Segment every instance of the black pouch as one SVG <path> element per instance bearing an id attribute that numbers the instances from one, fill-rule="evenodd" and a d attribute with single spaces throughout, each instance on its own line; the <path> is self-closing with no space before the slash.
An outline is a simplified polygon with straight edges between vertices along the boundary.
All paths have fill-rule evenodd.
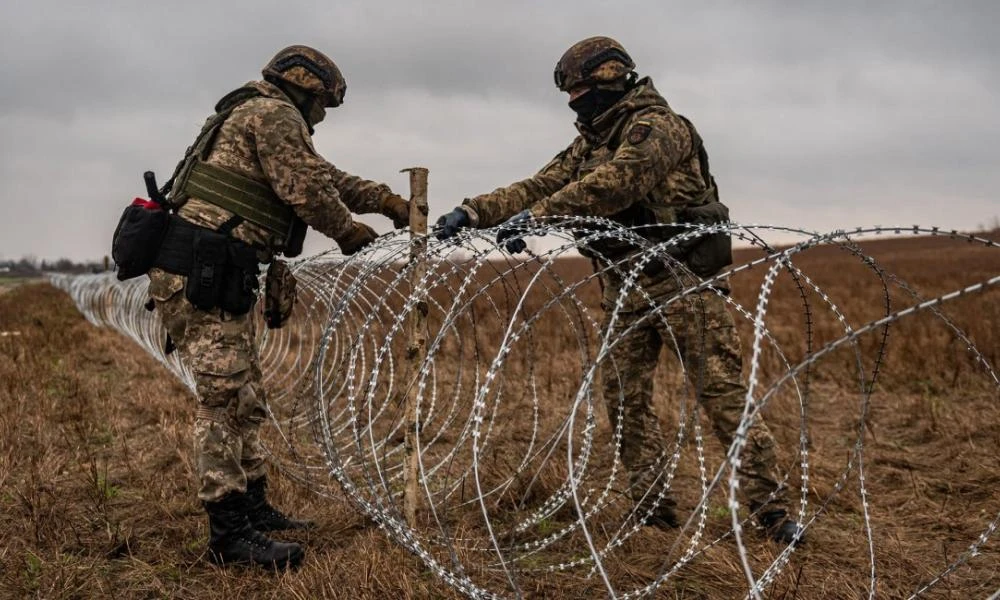
<path id="1" fill-rule="evenodd" d="M 194 236 L 192 267 L 185 288 L 185 296 L 190 303 L 201 310 L 210 310 L 221 305 L 225 287 L 228 258 L 229 239 L 227 235 L 204 229 L 199 229 Z"/>
<path id="2" fill-rule="evenodd" d="M 732 263 L 732 245 L 731 236 L 728 230 L 691 239 L 683 244 L 687 252 L 685 262 L 692 272 L 701 277 L 710 277 Z M 718 201 L 713 201 L 700 206 L 683 209 L 679 215 L 679 220 L 683 222 L 707 226 L 729 222 L 729 210 L 724 204 Z"/>
<path id="3" fill-rule="evenodd" d="M 112 256 L 117 266 L 117 278 L 122 281 L 145 274 L 153 267 L 163 239 L 166 233 L 170 214 L 158 204 L 137 197 L 131 205 L 124 210 L 113 235 L 112 246 Z"/>
<path id="4" fill-rule="evenodd" d="M 290 317 L 296 300 L 296 294 L 297 282 L 294 275 L 284 261 L 275 259 L 269 265 L 265 279 L 264 306 L 263 314 L 265 323 L 268 329 L 280 329 Z"/>
<path id="5" fill-rule="evenodd" d="M 227 251 L 229 260 L 225 273 L 225 280 L 220 306 L 224 310 L 235 315 L 241 315 L 249 312 L 257 300 L 259 265 L 256 253 L 251 247 L 241 241 L 230 238 L 228 242 Z"/>
<path id="6" fill-rule="evenodd" d="M 282 254 L 287 257 L 296 257 L 300 255 L 303 249 L 303 245 L 307 230 L 307 225 L 299 216 L 294 216 L 285 240 Z"/>

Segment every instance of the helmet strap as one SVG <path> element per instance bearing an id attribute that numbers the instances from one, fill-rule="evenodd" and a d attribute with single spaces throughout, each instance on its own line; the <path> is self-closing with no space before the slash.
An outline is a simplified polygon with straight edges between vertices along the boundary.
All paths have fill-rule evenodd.
<path id="1" fill-rule="evenodd" d="M 325 109 L 319 101 L 319 98 L 314 94 L 277 78 L 271 78 L 267 80 L 276 86 L 286 94 L 299 111 L 306 123 L 310 135 L 314 134 L 314 125 L 318 124 L 325 116 Z"/>
<path id="2" fill-rule="evenodd" d="M 305 103 L 300 109 L 307 123 L 309 129 L 310 135 L 312 135 L 314 126 L 323 121 L 326 114 L 326 109 L 324 105 L 316 95 L 309 94 Z"/>

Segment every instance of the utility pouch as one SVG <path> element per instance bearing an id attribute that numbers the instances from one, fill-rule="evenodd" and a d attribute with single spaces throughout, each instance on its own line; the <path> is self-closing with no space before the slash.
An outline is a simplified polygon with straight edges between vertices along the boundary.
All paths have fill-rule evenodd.
<path id="1" fill-rule="evenodd" d="M 219 305 L 225 311 L 235 315 L 242 315 L 250 311 L 256 301 L 259 287 L 258 274 L 259 270 L 257 254 L 250 246 L 238 240 L 229 238 L 227 242 L 228 265 L 225 271 L 222 295 Z"/>
<path id="2" fill-rule="evenodd" d="M 577 240 L 587 237 L 595 238 L 585 243 L 578 243 L 578 251 L 587 258 L 605 261 L 611 261 L 632 253 L 638 249 L 635 242 L 617 237 L 615 229 L 595 224 L 588 224 L 575 229 L 574 236 Z M 646 231 L 645 227 L 655 222 L 651 218 L 647 209 L 637 203 L 622 211 L 611 216 L 611 220 L 625 228 L 629 228 L 642 238 Z M 601 232 L 608 232 L 607 236 L 600 235 Z"/>
<path id="3" fill-rule="evenodd" d="M 112 256 L 117 266 L 117 278 L 122 281 L 145 274 L 153 267 L 162 241 L 166 233 L 170 214 L 155 202 L 136 197 L 131 205 L 124 210 L 114 233 L 112 243 Z"/>
<path id="4" fill-rule="evenodd" d="M 201 310 L 210 310 L 219 306 L 225 289 L 229 239 L 227 235 L 200 228 L 194 235 L 192 267 L 187 279 L 185 290 L 185 296 L 190 303 Z"/>
<path id="5" fill-rule="evenodd" d="M 270 263 L 265 279 L 264 310 L 263 314 L 266 325 L 269 329 L 280 329 L 291 315 L 296 299 L 296 293 L 297 281 L 285 262 L 275 259 Z"/>
<path id="6" fill-rule="evenodd" d="M 304 240 L 306 236 L 308 226 L 302 219 L 297 216 L 293 216 L 283 244 L 282 251 L 283 255 L 290 258 L 299 256 L 303 249 Z"/>
<path id="7" fill-rule="evenodd" d="M 700 277 L 710 277 L 732 263 L 732 247 L 731 236 L 728 230 L 691 239 L 682 244 L 687 251 L 685 262 L 690 270 Z M 709 226 L 729 222 L 729 209 L 722 203 L 716 200 L 699 206 L 682 209 L 679 214 L 679 221 L 687 223 Z"/>

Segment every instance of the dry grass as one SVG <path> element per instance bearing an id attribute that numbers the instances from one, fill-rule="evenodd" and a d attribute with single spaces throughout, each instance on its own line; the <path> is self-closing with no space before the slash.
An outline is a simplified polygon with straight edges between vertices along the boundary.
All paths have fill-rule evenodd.
<path id="1" fill-rule="evenodd" d="M 307 544 L 307 562 L 299 571 L 278 576 L 212 567 L 203 560 L 206 521 L 195 499 L 190 434 L 193 398 L 160 366 L 120 335 L 88 325 L 65 295 L 44 284 L 30 284 L 0 296 L 0 331 L 20 331 L 0 342 L 0 598 L 449 598 L 457 595 L 339 499 L 322 499 L 274 477 L 276 503 L 321 522 L 318 531 L 290 536 Z M 865 468 L 878 569 L 877 597 L 904 598 L 958 557 L 1000 510 L 1000 405 L 995 387 L 989 387 L 954 334 L 925 314 L 894 326 L 872 400 L 865 440 Z M 867 598 L 868 560 L 856 471 L 810 532 L 811 537 L 768 593 L 767 598 Z M 811 374 L 810 435 L 810 504 L 828 499 L 857 436 L 860 394 L 853 354 L 839 351 L 824 359 Z M 1000 271 L 996 253 L 939 240 L 914 239 L 865 245 L 888 271 L 902 276 L 928 296 L 986 278 Z M 880 316 L 881 294 L 869 271 L 842 251 L 832 248 L 809 253 L 799 263 L 832 297 L 854 326 Z M 747 591 L 733 545 L 724 541 L 669 581 L 659 595 L 665 598 L 739 598 Z M 675 534 L 643 530 L 608 562 L 609 573 L 624 586 L 646 581 L 661 569 Z M 948 305 L 947 310 L 997 368 L 1000 349 L 1000 297 L 995 290 Z M 932 598 L 981 598 L 1000 588 L 1000 549 L 993 539 L 979 555 L 928 594 Z M 786 276 L 770 303 L 768 324 L 791 359 L 804 356 L 802 299 Z M 601 597 L 605 592 L 597 580 L 568 574 L 523 579 L 529 597 Z M 780 394 L 766 414 L 787 460 L 798 440 L 798 407 L 790 394 Z M 817 346 L 839 335 L 843 328 L 822 309 L 820 296 L 808 292 Z M 677 485 L 682 509 L 696 501 L 696 469 L 690 460 L 682 464 Z M 762 268 L 734 280 L 734 299 L 753 308 Z M 576 341 L 552 322 L 542 321 L 537 332 L 552 337 L 551 354 L 561 358 Z M 750 536 L 751 559 L 758 568 L 769 563 L 777 548 Z M 866 372 L 874 365 L 877 333 L 861 339 Z M 554 378 L 544 396 L 558 401 L 574 383 Z M 765 379 L 781 372 L 773 349 L 764 354 Z M 710 517 L 709 532 L 724 532 L 728 518 L 720 508 Z M 584 261 L 568 261 L 559 267 L 570 279 L 589 268 Z M 597 305 L 596 289 L 581 294 L 590 307 Z M 711 460 L 718 460 L 721 452 L 713 441 L 707 445 Z M 599 438 L 607 445 L 607 420 L 602 416 Z M 483 323 L 484 346 L 497 338 Z M 745 343 L 749 352 L 750 326 L 744 323 Z M 893 292 L 894 305 L 901 306 L 904 296 Z M 501 433 L 516 438 L 516 428 L 509 427 Z M 665 403 L 673 398 L 662 386 Z"/>

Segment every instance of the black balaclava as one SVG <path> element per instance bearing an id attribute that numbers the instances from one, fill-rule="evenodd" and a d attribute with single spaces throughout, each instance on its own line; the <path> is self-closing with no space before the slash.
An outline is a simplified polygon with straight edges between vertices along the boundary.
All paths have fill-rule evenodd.
<path id="1" fill-rule="evenodd" d="M 603 89 L 594 87 L 579 97 L 569 102 L 570 108 L 577 113 L 579 122 L 590 125 L 595 118 L 606 111 L 619 101 L 627 92 L 623 90 Z"/>

